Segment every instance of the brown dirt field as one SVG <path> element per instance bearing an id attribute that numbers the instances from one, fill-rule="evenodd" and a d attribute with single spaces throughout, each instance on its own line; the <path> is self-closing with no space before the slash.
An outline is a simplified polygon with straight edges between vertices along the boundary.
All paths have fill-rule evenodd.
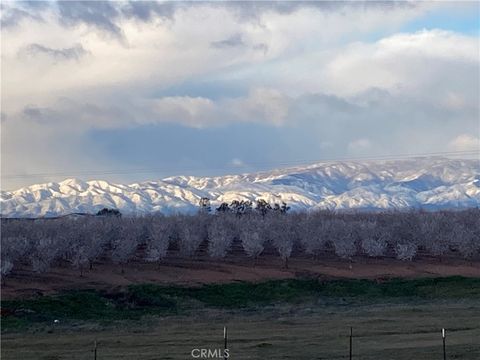
<path id="1" fill-rule="evenodd" d="M 480 277 L 480 261 L 473 262 L 456 259 L 439 260 L 425 258 L 410 262 L 403 262 L 391 259 L 375 259 L 357 258 L 352 263 L 336 258 L 326 258 L 317 260 L 301 258 L 290 258 L 289 268 L 285 270 L 279 258 L 269 256 L 260 259 L 254 267 L 251 259 L 239 258 L 232 258 L 221 261 L 209 259 L 190 259 L 168 258 L 161 264 L 154 264 L 135 262 L 125 265 L 123 274 L 120 265 L 102 263 L 96 264 L 92 270 L 86 270 L 81 278 L 79 271 L 68 267 L 57 267 L 44 274 L 37 274 L 28 269 L 18 269 L 2 280 L 2 300 L 41 294 L 49 294 L 68 289 L 83 289 L 87 288 L 108 289 L 139 283 L 157 283 L 196 286 L 207 283 L 222 283 L 236 281 L 245 281 L 256 282 L 264 280 L 303 277 L 342 278 L 357 278 L 382 279 L 394 277 L 412 278 L 417 277 L 437 277 L 459 275 L 469 277 Z"/>

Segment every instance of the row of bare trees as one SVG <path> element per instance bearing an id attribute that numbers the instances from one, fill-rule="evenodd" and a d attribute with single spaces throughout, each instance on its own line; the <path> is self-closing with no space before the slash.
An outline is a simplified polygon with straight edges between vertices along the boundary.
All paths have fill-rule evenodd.
<path id="1" fill-rule="evenodd" d="M 182 258 L 196 256 L 203 244 L 209 257 L 221 259 L 232 253 L 233 243 L 239 244 L 247 256 L 256 259 L 268 248 L 278 254 L 286 264 L 292 253 L 317 257 L 333 254 L 344 259 L 350 259 L 355 256 L 382 257 L 393 257 L 406 261 L 414 259 L 418 254 L 439 257 L 447 255 L 470 259 L 480 256 L 480 209 L 471 209 L 462 211 L 425 212 L 347 213 L 321 212 L 288 214 L 282 211 L 260 212 L 217 212 L 214 216 L 201 211 L 196 215 L 182 215 L 166 216 L 156 215 L 140 217 L 94 216 L 67 217 L 56 219 L 21 220 L 17 219 L 1 219 L 1 271 L 4 276 L 9 273 L 17 266 L 31 266 L 34 271 L 43 272 L 54 266 L 68 264 L 82 271 L 101 259 L 122 265 L 133 259 L 160 263 L 174 247 Z"/>

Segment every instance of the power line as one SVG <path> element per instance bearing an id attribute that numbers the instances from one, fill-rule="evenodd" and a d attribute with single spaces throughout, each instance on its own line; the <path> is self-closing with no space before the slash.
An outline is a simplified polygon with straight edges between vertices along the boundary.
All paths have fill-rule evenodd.
<path id="1" fill-rule="evenodd" d="M 250 162 L 244 167 L 248 168 L 254 166 L 260 167 L 261 166 L 276 167 L 289 166 L 312 165 L 316 163 L 342 161 L 356 161 L 361 160 L 365 161 L 372 160 L 399 160 L 420 157 L 428 157 L 439 156 L 452 157 L 476 155 L 480 154 L 480 150 L 468 150 L 464 151 L 451 151 L 423 153 L 411 153 L 377 156 L 338 157 L 336 158 L 310 159 L 286 161 L 273 163 L 261 162 Z M 165 171 L 165 168 L 153 168 L 136 168 L 126 169 L 104 170 L 90 170 L 71 172 L 53 172 L 22 174 L 13 174 L 1 175 L 5 179 L 12 179 L 35 178 L 41 177 L 64 176 L 68 177 L 86 175 L 84 176 L 103 175 L 115 175 L 137 173 L 152 173 Z M 170 167 L 169 172 L 179 171 L 188 172 L 202 170 L 210 170 L 241 169 L 242 167 L 231 165 L 214 168 L 198 168 Z"/>
<path id="2" fill-rule="evenodd" d="M 323 162 L 344 161 L 367 160 L 397 160 L 417 157 L 440 156 L 457 156 L 478 155 L 479 151 L 473 150 L 468 151 L 433 152 L 430 153 L 404 154 L 377 156 L 341 157 L 339 158 L 331 158 L 304 160 L 296 160 L 272 163 L 260 162 L 251 162 L 247 164 L 249 168 L 254 165 L 259 166 L 265 165 L 274 166 L 302 165 L 307 164 L 311 164 Z M 109 175 L 135 173 L 145 173 L 163 171 L 166 169 L 162 168 L 133 168 L 131 169 L 103 170 L 96 171 L 94 170 L 87 171 L 69 172 L 55 172 L 43 173 L 21 174 L 6 175 L 1 177 L 8 179 L 53 176 L 67 176 L 90 175 Z M 209 170 L 221 170 L 227 168 L 238 169 L 239 166 L 229 165 L 217 168 L 194 168 L 175 167 L 170 169 L 180 170 L 180 171 Z"/>

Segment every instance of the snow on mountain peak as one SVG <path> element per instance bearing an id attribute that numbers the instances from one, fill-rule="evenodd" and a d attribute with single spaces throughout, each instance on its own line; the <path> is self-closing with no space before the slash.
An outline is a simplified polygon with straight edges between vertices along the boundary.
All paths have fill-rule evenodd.
<path id="1" fill-rule="evenodd" d="M 435 157 L 401 160 L 352 162 L 327 162 L 250 174 L 205 177 L 185 176 L 169 177 L 159 181 L 150 181 L 127 185 L 110 183 L 102 180 L 84 181 L 72 178 L 56 183 L 37 184 L 14 191 L 2 191 L 0 196 L 1 214 L 5 217 L 32 217 L 61 215 L 76 212 L 94 213 L 105 207 L 118 209 L 123 213 L 137 214 L 155 212 L 194 212 L 201 197 L 209 197 L 213 206 L 234 200 L 255 200 L 262 198 L 270 202 L 286 202 L 295 210 L 320 209 L 378 209 L 420 207 L 431 209 L 446 208 L 479 207 L 480 203 L 480 164 L 478 160 L 461 160 Z"/>

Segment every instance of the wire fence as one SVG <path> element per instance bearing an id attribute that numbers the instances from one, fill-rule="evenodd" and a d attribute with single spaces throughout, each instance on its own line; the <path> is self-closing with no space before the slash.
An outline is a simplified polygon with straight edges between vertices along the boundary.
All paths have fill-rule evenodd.
<path id="1" fill-rule="evenodd" d="M 211 347 L 193 347 L 188 351 L 185 352 L 185 358 L 198 358 L 203 359 L 207 358 L 226 359 L 242 359 L 242 354 L 236 354 L 234 350 L 235 344 L 235 338 L 229 338 L 229 332 L 227 326 L 224 326 L 223 331 L 223 340 L 220 336 L 220 331 L 218 338 L 218 344 L 222 344 L 221 346 Z M 361 336 L 357 336 L 353 327 L 349 327 L 348 331 L 348 335 L 345 335 L 344 340 L 345 345 L 348 344 L 348 350 L 345 350 L 345 355 L 333 356 L 329 356 L 328 359 L 347 359 L 351 360 L 356 359 L 360 359 L 362 354 L 356 350 L 356 346 L 362 341 Z M 447 343 L 447 330 L 444 328 L 438 330 L 438 352 L 442 357 L 439 359 L 448 360 Z M 101 341 L 94 339 L 91 346 L 91 358 L 95 360 L 102 360 L 102 352 Z M 411 359 L 418 359 L 414 353 L 414 349 L 412 349 L 412 355 Z M 285 358 L 291 359 L 293 355 L 285 354 Z M 453 354 L 452 358 L 457 358 L 457 356 Z M 159 354 L 160 358 L 163 354 Z M 233 344 L 232 348 L 229 346 Z M 139 347 L 140 352 L 141 347 Z"/>

